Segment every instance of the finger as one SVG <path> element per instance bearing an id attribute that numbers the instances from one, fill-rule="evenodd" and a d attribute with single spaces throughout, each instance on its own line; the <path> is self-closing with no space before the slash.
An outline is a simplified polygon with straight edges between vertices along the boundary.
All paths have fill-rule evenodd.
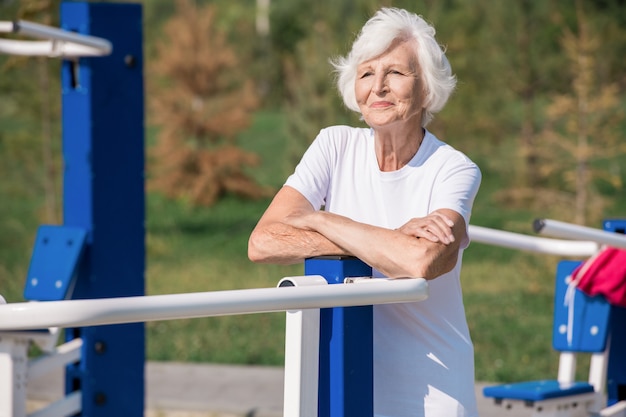
<path id="1" fill-rule="evenodd" d="M 431 213 L 431 215 L 440 219 L 445 223 L 445 225 L 451 228 L 454 226 L 454 222 L 447 216 L 441 213 L 435 212 L 433 213 Z"/>
<path id="2" fill-rule="evenodd" d="M 433 221 L 428 224 L 424 229 L 426 231 L 436 236 L 437 236 L 438 240 L 445 244 L 449 244 L 455 240 L 452 230 L 448 225 L 443 219 L 438 219 L 437 221 Z"/>
<path id="3" fill-rule="evenodd" d="M 416 225 L 413 224 L 409 225 L 407 224 L 396 230 L 409 236 L 417 238 L 424 238 L 435 243 L 440 242 L 441 238 L 440 237 L 446 236 L 442 234 L 439 236 L 428 228 L 426 224 Z"/>

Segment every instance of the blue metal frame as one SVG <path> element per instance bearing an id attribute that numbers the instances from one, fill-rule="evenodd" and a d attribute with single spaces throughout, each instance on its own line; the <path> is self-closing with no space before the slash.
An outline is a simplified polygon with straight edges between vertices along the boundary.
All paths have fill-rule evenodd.
<path id="1" fill-rule="evenodd" d="M 626 399 L 626 308 L 615 306 L 611 306 L 611 342 L 607 373 L 607 384 L 608 404 L 609 406 Z M 603 223 L 603 228 L 605 231 L 626 234 L 626 219 L 606 219 Z"/>
<path id="2" fill-rule="evenodd" d="M 371 306 L 341 307 L 320 310 L 319 374 L 318 417 L 341 417 L 352 416 L 369 417 L 373 416 L 373 310 Z M 342 284 L 346 277 L 372 276 L 372 268 L 356 258 L 340 257 L 321 257 L 305 260 L 305 275 L 322 275 L 329 284 Z"/>
<path id="3" fill-rule="evenodd" d="M 62 68 L 62 106 L 64 171 L 64 222 L 66 226 L 82 228 L 87 231 L 87 243 L 80 263 L 72 299 L 82 299 L 144 295 L 145 250 L 144 245 L 144 106 L 142 28 L 142 10 L 139 4 L 69 2 L 61 4 L 61 28 L 110 40 L 113 46 L 112 54 L 105 57 L 81 58 L 76 61 L 64 61 Z M 144 414 L 144 380 L 145 340 L 144 323 L 66 329 L 66 340 L 81 337 L 84 342 L 81 361 L 67 368 L 66 392 L 81 390 L 83 401 L 82 416 L 113 416 L 138 417 Z"/>

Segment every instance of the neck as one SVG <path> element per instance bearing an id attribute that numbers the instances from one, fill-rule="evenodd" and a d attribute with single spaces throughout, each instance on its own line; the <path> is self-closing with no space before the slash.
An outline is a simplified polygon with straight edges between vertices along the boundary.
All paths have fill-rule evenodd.
<path id="1" fill-rule="evenodd" d="M 381 132 L 375 132 L 375 140 L 376 154 L 380 170 L 384 172 L 387 171 L 394 171 L 402 168 L 412 159 L 419 149 L 423 140 L 424 134 L 424 130 L 421 128 L 409 135 L 392 135 Z"/>

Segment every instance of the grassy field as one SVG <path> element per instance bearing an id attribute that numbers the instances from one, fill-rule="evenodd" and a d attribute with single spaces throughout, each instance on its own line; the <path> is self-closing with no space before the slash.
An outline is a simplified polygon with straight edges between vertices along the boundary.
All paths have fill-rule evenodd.
<path id="1" fill-rule="evenodd" d="M 463 275 L 464 294 L 467 314 L 475 344 L 477 379 L 489 381 L 514 381 L 556 374 L 556 356 L 550 349 L 553 276 L 558 259 L 473 243 L 465 253 Z M 248 261 L 246 254 L 248 236 L 269 201 L 244 201 L 230 196 L 211 208 L 194 208 L 182 202 L 170 201 L 151 193 L 147 200 L 147 270 L 146 290 L 148 294 L 160 294 L 247 288 L 274 287 L 281 277 L 302 274 L 302 266 L 255 265 Z M 163 360 L 278 365 L 283 363 L 284 313 L 155 322 L 147 324 L 148 359 Z M 37 226 L 37 216 L 30 199 L 13 198 L 0 205 L 1 218 L 0 289 L 9 301 L 19 301 L 30 254 L 30 244 Z M 260 154 L 264 162 L 254 170 L 255 177 L 264 184 L 279 187 L 289 170 L 282 161 L 286 140 L 281 128 L 280 113 L 260 113 L 251 129 L 238 139 L 241 145 Z M 504 210 L 491 200 L 492 192 L 504 186 L 501 175 L 469 153 L 482 167 L 484 179 L 474 210 L 472 224 L 531 234 L 531 220 L 542 215 L 525 210 Z M 25 201 L 30 201 L 31 205 L 25 208 Z M 5 182 L 0 191 L 10 185 Z"/>

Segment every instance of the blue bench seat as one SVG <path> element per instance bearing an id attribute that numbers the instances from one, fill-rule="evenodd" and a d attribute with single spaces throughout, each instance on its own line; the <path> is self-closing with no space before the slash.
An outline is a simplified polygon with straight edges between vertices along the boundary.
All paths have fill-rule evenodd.
<path id="1" fill-rule="evenodd" d="M 490 398 L 499 399 L 509 399 L 520 400 L 530 402 L 540 401 L 549 399 L 594 392 L 594 388 L 591 384 L 584 382 L 561 383 L 556 380 L 540 380 L 536 381 L 531 381 L 486 387 L 483 390 L 483 395 Z"/>

